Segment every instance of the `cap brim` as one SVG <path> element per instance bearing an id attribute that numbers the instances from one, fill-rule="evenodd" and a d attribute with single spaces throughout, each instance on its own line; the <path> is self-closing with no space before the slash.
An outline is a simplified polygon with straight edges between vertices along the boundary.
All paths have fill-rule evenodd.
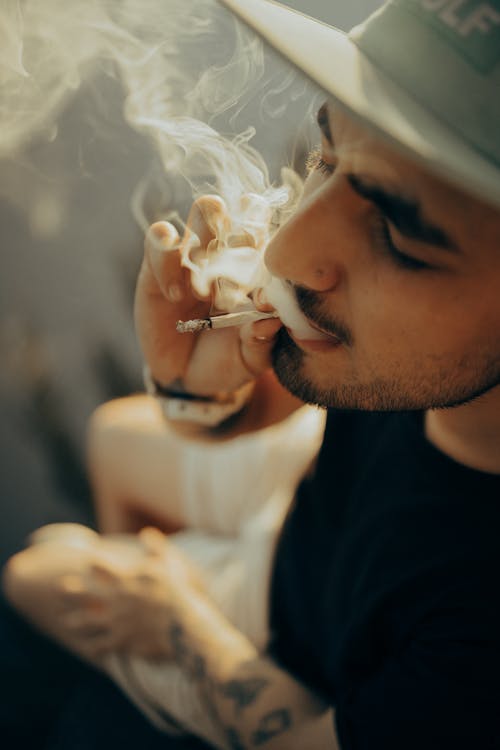
<path id="1" fill-rule="evenodd" d="M 432 172 L 496 207 L 500 207 L 500 169 L 456 135 L 454 131 L 416 101 L 371 62 L 345 33 L 271 0 L 220 0 L 279 52 L 329 95 L 400 150 L 424 163 Z"/>

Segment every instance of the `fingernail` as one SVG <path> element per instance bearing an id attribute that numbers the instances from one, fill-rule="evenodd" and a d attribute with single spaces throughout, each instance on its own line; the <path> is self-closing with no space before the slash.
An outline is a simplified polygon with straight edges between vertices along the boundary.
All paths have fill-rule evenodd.
<path id="1" fill-rule="evenodd" d="M 158 228 L 154 226 L 149 228 L 148 233 L 148 237 L 150 244 L 154 250 L 160 253 L 170 252 L 178 249 L 180 239 L 177 230 L 172 224 L 165 222 L 161 227 L 161 231 L 158 231 Z"/>

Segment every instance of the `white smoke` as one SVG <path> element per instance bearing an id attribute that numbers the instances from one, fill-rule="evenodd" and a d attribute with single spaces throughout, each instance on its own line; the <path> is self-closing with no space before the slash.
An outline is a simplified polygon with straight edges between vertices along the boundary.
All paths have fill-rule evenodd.
<path id="1" fill-rule="evenodd" d="M 223 114 L 231 125 L 259 90 L 261 119 L 283 117 L 286 101 L 304 96 L 306 83 L 290 69 L 277 80 L 268 73 L 262 43 L 214 0 L 1 0 L 0 15 L 0 157 L 12 157 L 41 137 L 56 137 L 58 117 L 79 87 L 101 72 L 120 80 L 125 92 L 124 116 L 130 125 L 153 141 L 165 180 L 180 177 L 189 187 L 192 199 L 208 192 L 222 197 L 233 222 L 224 236 L 218 236 L 211 253 L 212 264 L 192 264 L 192 257 L 185 257 L 201 292 L 217 278 L 230 279 L 216 305 L 221 309 L 231 309 L 243 303 L 252 287 L 264 281 L 262 254 L 274 231 L 293 208 L 301 194 L 301 180 L 287 168 L 278 184 L 272 184 L 265 160 L 251 144 L 257 126 L 250 122 L 243 132 L 222 136 L 214 127 Z M 143 205 L 143 185 L 135 195 L 134 214 L 145 230 L 149 219 Z M 165 218 L 176 214 L 177 205 L 165 205 Z M 241 247 L 241 236 L 250 240 Z"/>

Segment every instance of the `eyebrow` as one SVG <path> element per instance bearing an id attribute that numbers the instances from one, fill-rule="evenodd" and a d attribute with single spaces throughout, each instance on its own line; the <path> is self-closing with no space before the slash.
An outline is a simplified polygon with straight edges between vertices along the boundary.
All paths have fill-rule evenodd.
<path id="1" fill-rule="evenodd" d="M 426 219 L 422 214 L 422 209 L 419 203 L 396 194 L 390 193 L 375 185 L 370 184 L 357 175 L 349 174 L 347 179 L 353 189 L 358 195 L 374 204 L 389 221 L 405 236 L 410 239 L 430 244 L 436 247 L 455 253 L 459 252 L 458 246 L 444 230 Z"/>
<path id="2" fill-rule="evenodd" d="M 426 219 L 422 214 L 422 209 L 419 203 L 387 191 L 378 186 L 373 185 L 354 174 L 350 174 L 346 177 L 354 191 L 363 198 L 373 203 L 396 228 L 405 236 L 410 239 L 423 242 L 454 253 L 460 252 L 459 248 L 446 231 Z M 331 146 L 335 146 L 330 124 L 328 104 L 324 102 L 317 114 L 317 123 L 323 135 Z"/>

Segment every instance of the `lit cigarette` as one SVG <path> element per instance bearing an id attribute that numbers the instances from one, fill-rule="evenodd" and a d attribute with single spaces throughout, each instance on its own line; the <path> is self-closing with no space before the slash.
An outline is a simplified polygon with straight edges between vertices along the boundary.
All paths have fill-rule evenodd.
<path id="1" fill-rule="evenodd" d="M 197 319 L 186 321 L 178 321 L 176 325 L 177 332 L 182 333 L 195 333 L 207 330 L 213 330 L 237 326 L 241 326 L 247 323 L 265 319 L 278 318 L 277 312 L 270 313 L 266 313 L 255 310 L 247 311 L 216 316 L 203 319 Z"/>

